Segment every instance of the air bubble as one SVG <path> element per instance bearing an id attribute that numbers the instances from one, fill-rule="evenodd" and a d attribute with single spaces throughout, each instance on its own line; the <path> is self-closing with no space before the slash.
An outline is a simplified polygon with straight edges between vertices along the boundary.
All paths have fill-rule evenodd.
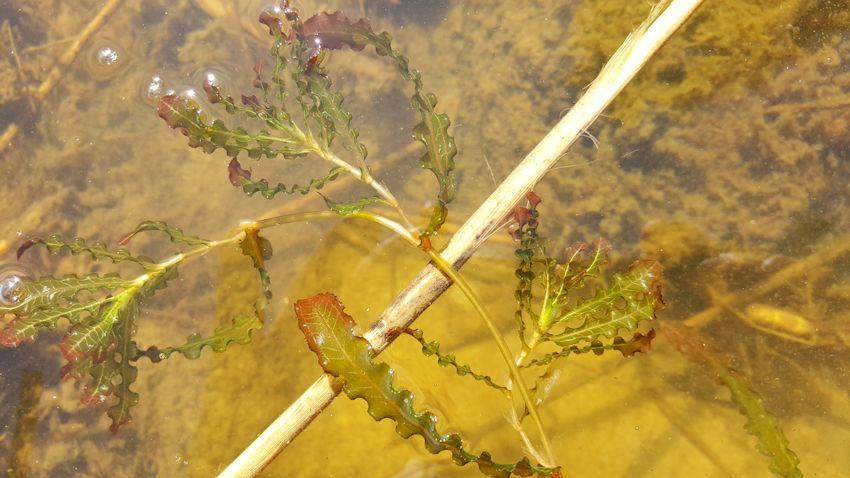
<path id="1" fill-rule="evenodd" d="M 154 75 L 145 83 L 143 83 L 140 89 L 140 97 L 144 103 L 150 106 L 156 106 L 160 98 L 166 94 L 163 78 L 158 75 Z"/>
<path id="2" fill-rule="evenodd" d="M 191 100 L 198 101 L 200 97 L 199 93 L 197 88 L 192 87 L 185 87 L 181 88 L 178 88 L 176 94 L 181 97 Z"/>
<path id="3" fill-rule="evenodd" d="M 17 305 L 20 301 L 20 286 L 26 278 L 31 277 L 31 271 L 27 268 L 20 264 L 10 264 L 0 267 L 0 307 L 11 307 Z"/>
<path id="4" fill-rule="evenodd" d="M 88 72 L 94 79 L 101 80 L 110 78 L 124 71 L 128 61 L 126 52 L 119 42 L 109 39 L 102 38 L 93 44 L 86 57 L 85 65 Z"/>
<path id="5" fill-rule="evenodd" d="M 110 67 L 118 63 L 120 57 L 118 51 L 111 47 L 107 46 L 97 51 L 96 56 L 96 60 L 99 65 L 106 67 Z"/>

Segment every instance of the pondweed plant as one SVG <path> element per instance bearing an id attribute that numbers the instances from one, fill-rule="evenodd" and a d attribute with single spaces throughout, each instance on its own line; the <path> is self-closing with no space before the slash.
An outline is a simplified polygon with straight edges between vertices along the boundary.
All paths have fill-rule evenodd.
<path id="1" fill-rule="evenodd" d="M 616 351 L 626 356 L 649 350 L 654 331 L 639 332 L 640 323 L 651 321 L 663 303 L 660 291 L 661 265 L 643 260 L 605 282 L 600 276 L 610 248 L 606 241 L 575 245 L 556 255 L 538 234 L 538 197 L 531 192 L 507 221 L 517 245 L 516 328 L 522 350 L 513 353 L 467 281 L 431 247 L 431 239 L 442 227 L 455 194 L 454 168 L 457 149 L 449 131 L 450 119 L 437 110 L 437 98 L 425 90 L 420 74 L 394 46 L 388 33 L 375 33 L 367 20 L 351 21 L 341 13 L 320 13 L 305 20 L 285 1 L 259 15 L 273 39 L 270 66 L 256 65 L 252 94 L 235 97 L 212 75 L 202 84 L 207 99 L 229 115 L 213 120 L 193 98 L 170 94 L 159 98 L 157 113 L 172 128 L 187 136 L 189 145 L 210 154 L 222 149 L 229 159 L 229 180 L 247 194 L 268 198 L 317 192 L 325 185 L 347 174 L 373 189 L 373 195 L 350 201 L 324 197 L 327 209 L 275 216 L 240 225 L 230 236 L 214 240 L 193 236 L 163 222 L 145 221 L 121 240 L 119 246 L 128 246 L 135 235 L 158 231 L 182 250 L 159 261 L 98 242 L 54 236 L 28 239 L 18 250 L 18 258 L 32 247 L 42 246 L 52 253 L 88 254 L 93 260 L 117 263 L 124 274 L 83 273 L 79 275 L 9 278 L 3 283 L 0 311 L 5 318 L 0 343 L 11 348 L 36 339 L 39 333 L 69 324 L 59 347 L 66 361 L 61 374 L 82 383 L 82 401 L 93 404 L 112 401 L 107 410 L 113 432 L 131 420 L 131 411 L 140 401 L 133 389 L 139 359 L 159 362 L 176 354 L 196 360 L 205 348 L 223 353 L 231 343 L 246 344 L 263 325 L 265 309 L 272 297 L 266 262 L 272 259 L 272 245 L 260 234 L 268 228 L 321 219 L 361 220 L 375 223 L 397 234 L 427 258 L 460 288 L 483 320 L 500 352 L 509 378 L 471 369 L 416 329 L 400 330 L 420 343 L 424 355 L 436 357 L 438 364 L 505 394 L 510 420 L 529 456 L 515 463 L 497 463 L 488 452 L 472 452 L 459 435 L 439 432 L 436 415 L 416 408 L 412 392 L 395 388 L 391 366 L 377 361 L 371 346 L 357 331 L 341 302 L 329 292 L 296 301 L 295 313 L 310 349 L 317 355 L 319 363 L 351 399 L 363 398 L 374 420 L 391 419 L 400 437 L 421 436 L 429 453 L 448 451 L 457 465 L 475 463 L 486 476 L 561 476 L 561 472 L 548 440 L 539 413 L 558 362 L 570 355 Z M 396 197 L 370 170 L 367 151 L 322 61 L 329 51 L 346 47 L 357 52 L 369 49 L 390 62 L 412 89 L 411 104 L 420 120 L 413 128 L 413 138 L 424 146 L 420 164 L 437 178 L 436 204 L 425 227 L 413 226 Z M 135 340 L 139 312 L 161 290 L 172 285 L 182 267 L 192 260 L 224 247 L 238 247 L 255 268 L 263 291 L 251 314 L 234 317 L 231 324 L 214 330 L 211 335 L 193 334 L 182 345 L 140 347 Z M 300 186 L 255 177 L 246 161 L 305 161 L 313 159 L 329 163 L 329 172 Z M 228 125 L 228 118 L 263 124 L 257 131 Z M 125 262 L 139 271 L 127 277 Z M 525 376 L 535 377 L 530 387 Z"/>

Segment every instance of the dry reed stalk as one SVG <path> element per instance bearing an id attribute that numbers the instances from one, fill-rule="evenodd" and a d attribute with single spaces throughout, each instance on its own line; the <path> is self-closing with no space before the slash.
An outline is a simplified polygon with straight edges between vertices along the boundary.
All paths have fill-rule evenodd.
<path id="1" fill-rule="evenodd" d="M 499 225 L 512 209 L 532 188 L 587 129 L 666 41 L 701 4 L 703 0 L 671 0 L 664 9 L 664 3 L 657 5 L 648 18 L 622 44 L 576 104 L 521 162 L 455 234 L 441 256 L 456 268 L 460 268 L 486 238 L 491 230 Z M 340 391 L 339 383 L 327 375 L 322 375 L 218 476 L 222 478 L 255 476 L 327 407 Z M 435 267 L 429 264 L 418 275 L 393 301 L 365 335 L 376 353 L 380 353 L 394 338 L 393 332 L 408 326 L 450 286 L 449 280 Z"/>

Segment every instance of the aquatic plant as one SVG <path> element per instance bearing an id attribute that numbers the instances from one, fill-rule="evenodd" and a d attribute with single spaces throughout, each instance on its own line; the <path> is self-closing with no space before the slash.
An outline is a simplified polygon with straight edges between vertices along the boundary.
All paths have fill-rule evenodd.
<path id="1" fill-rule="evenodd" d="M 394 46 L 388 33 L 375 33 L 367 20 L 352 21 L 341 13 L 320 13 L 305 20 L 285 1 L 278 7 L 264 11 L 259 18 L 273 38 L 270 67 L 255 65 L 254 94 L 234 96 L 212 75 L 202 85 L 208 101 L 236 119 L 257 121 L 264 126 L 255 131 L 210 117 L 193 98 L 169 93 L 158 100 L 157 113 L 167 124 L 187 137 L 189 145 L 210 154 L 222 149 L 229 159 L 227 169 L 230 182 L 250 196 L 258 194 L 266 199 L 316 192 L 341 177 L 350 176 L 373 190 L 373 195 L 353 200 L 324 199 L 327 209 L 274 216 L 240 225 L 230 236 L 214 240 L 193 236 L 161 221 L 144 221 L 118 242 L 126 248 L 139 233 L 161 233 L 182 250 L 161 260 L 80 238 L 30 237 L 18 250 L 18 258 L 35 246 L 116 264 L 116 272 L 32 278 L 13 276 L 3 283 L 0 313 L 12 317 L 0 332 L 0 344 L 11 348 L 36 339 L 40 333 L 68 324 L 60 347 L 66 363 L 61 373 L 82 383 L 84 403 L 113 402 L 107 411 L 113 432 L 131 420 L 131 412 L 141 397 L 131 389 L 138 373 L 135 363 L 144 357 L 156 363 L 178 354 L 196 360 L 206 348 L 223 353 L 230 344 L 247 344 L 263 325 L 265 307 L 272 298 L 267 261 L 272 259 L 272 244 L 260 233 L 267 228 L 321 219 L 363 220 L 388 228 L 425 256 L 461 289 L 483 320 L 500 352 L 510 379 L 503 383 L 461 362 L 418 329 L 399 330 L 417 340 L 426 356 L 436 357 L 438 363 L 506 395 L 510 419 L 529 456 L 514 463 L 496 463 L 489 452 L 472 452 L 458 434 L 439 433 L 435 414 L 415 409 L 412 392 L 396 388 L 390 366 L 376 361 L 371 344 L 355 330 L 353 320 L 336 297 L 326 292 L 296 302 L 295 313 L 310 349 L 318 356 L 320 366 L 350 398 L 367 400 L 372 418 L 392 420 L 400 437 L 421 436 L 429 453 L 448 451 L 457 465 L 475 463 L 486 476 L 560 476 L 561 471 L 549 445 L 538 409 L 545 400 L 547 386 L 559 361 L 572 355 L 616 351 L 625 356 L 648 351 L 656 332 L 641 328 L 663 304 L 660 287 L 661 267 L 657 262 L 639 261 L 607 282 L 600 279 L 611 247 L 604 241 L 577 244 L 556 255 L 537 233 L 540 198 L 530 192 L 526 205 L 516 206 L 510 219 L 518 259 L 515 320 L 522 351 L 514 355 L 466 279 L 431 246 L 431 239 L 444 225 L 456 188 L 454 174 L 456 150 L 448 116 L 437 110 L 437 96 L 425 90 L 420 74 Z M 328 51 L 346 48 L 360 52 L 368 48 L 389 60 L 412 89 L 411 104 L 420 117 L 411 134 L 425 149 L 419 163 L 436 177 L 436 202 L 427 225 L 415 227 L 392 192 L 373 175 L 358 131 L 323 63 Z M 140 312 L 159 291 L 171 286 L 183 265 L 224 246 L 239 249 L 256 270 L 261 293 L 252 314 L 235 316 L 229 325 L 215 329 L 211 335 L 191 334 L 182 345 L 139 347 L 135 338 Z M 315 159 L 329 163 L 331 169 L 299 186 L 256 177 L 245 161 L 305 161 Z M 536 438 L 527 433 L 526 418 L 534 424 Z M 536 372 L 531 388 L 525 383 L 530 371 Z M 139 270 L 133 276 L 125 265 Z"/>

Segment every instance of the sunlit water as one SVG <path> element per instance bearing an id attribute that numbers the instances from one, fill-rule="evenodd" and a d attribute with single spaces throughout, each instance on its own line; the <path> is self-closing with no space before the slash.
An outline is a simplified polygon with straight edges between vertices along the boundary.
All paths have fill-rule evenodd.
<path id="1" fill-rule="evenodd" d="M 615 244 L 614 270 L 642 257 L 664 263 L 666 309 L 660 312 L 652 352 L 627 359 L 612 354 L 568 358 L 541 411 L 567 476 L 772 476 L 727 391 L 703 368 L 685 359 L 664 335 L 664 324 L 691 324 L 763 396 L 766 408 L 781 425 L 807 476 L 842 477 L 850 467 L 850 353 L 850 230 L 847 198 L 850 152 L 850 19 L 847 2 L 708 2 L 535 190 L 543 198 L 541 228 L 556 249 L 601 235 Z M 204 100 L 201 85 L 210 77 L 232 91 L 249 91 L 254 63 L 267 55 L 268 37 L 256 18 L 262 3 L 209 0 L 123 3 L 89 39 L 42 100 L 30 101 L 26 92 L 38 88 L 102 4 L 16 1 L 0 8 L 0 132 L 18 129 L 1 155 L 0 298 L 13 303 L 17 277 L 113 270 L 109 266 L 31 251 L 17 264 L 14 251 L 27 235 L 76 235 L 112 243 L 144 219 L 164 220 L 194 234 L 219 238 L 239 223 L 287 203 L 247 197 L 228 183 L 225 156 L 192 150 L 157 118 L 153 107 L 161 94 L 196 95 L 209 114 L 225 116 Z M 269 233 L 276 252 L 269 266 L 275 292 L 268 324 L 250 344 L 192 361 L 176 357 L 155 365 L 141 359 L 135 389 L 142 397 L 131 424 L 111 435 L 103 405 L 85 406 L 73 381 L 60 382 L 59 333 L 44 333 L 36 343 L 0 351 L 0 461 L 12 476 L 211 476 L 226 465 L 320 374 L 293 320 L 292 301 L 318 292 L 333 291 L 365 329 L 426 262 L 419 254 L 377 229 L 345 223 L 297 225 Z M 450 225 L 457 226 L 569 108 L 648 7 L 640 2 L 373 1 L 301 2 L 302 13 L 343 8 L 353 17 L 368 15 L 377 28 L 389 30 L 452 118 L 458 145 L 459 196 L 451 208 Z M 386 421 L 375 425 L 361 403 L 339 398 L 266 470 L 266 476 L 478 477 L 473 467 L 455 468 L 446 456 L 427 456 L 419 438 L 403 441 Z M 407 145 L 415 118 L 407 108 L 408 87 L 375 55 L 342 51 L 328 59 L 379 173 L 419 222 L 431 210 L 434 179 L 418 167 L 418 150 L 389 165 L 382 162 Z M 191 332 L 211 330 L 252 307 L 253 273 L 237 251 L 228 251 L 189 265 L 139 319 L 138 341 L 145 346 L 182 343 Z M 439 414 L 442 429 L 461 432 L 475 450 L 488 450 L 504 462 L 521 458 L 523 445 L 507 422 L 504 398 L 423 358 L 411 340 L 402 338 L 382 356 L 397 369 L 399 383 L 415 392 L 418 404 Z M 445 349 L 502 381 L 507 377 L 483 326 L 458 291 L 449 291 L 417 323 Z M 509 338 L 513 336 L 514 257 L 509 235 L 500 231 L 464 269 Z M 175 250 L 169 243 L 138 241 L 144 253 L 160 258 Z M 322 208 L 314 197 L 300 209 Z M 281 171 L 304 178 L 288 164 Z M 368 193 L 352 187 L 351 199 Z"/>

